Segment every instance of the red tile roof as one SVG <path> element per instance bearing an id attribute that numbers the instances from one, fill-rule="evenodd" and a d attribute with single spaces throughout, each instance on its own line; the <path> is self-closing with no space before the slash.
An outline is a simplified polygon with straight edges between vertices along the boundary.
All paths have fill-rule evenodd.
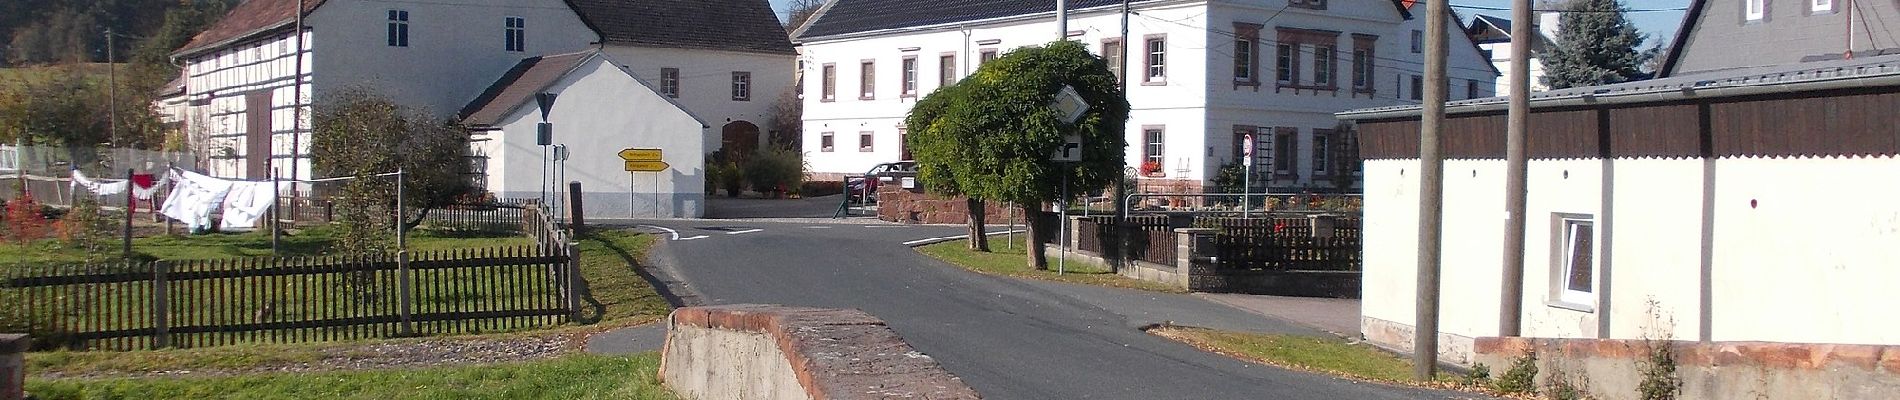
<path id="1" fill-rule="evenodd" d="M 296 15 L 292 12 L 299 0 L 249 0 L 238 5 L 230 11 L 214 25 L 193 38 L 191 42 L 173 53 L 174 56 L 186 56 L 199 52 L 212 49 L 265 32 L 285 27 L 291 24 Z M 307 15 L 325 2 L 325 0 L 303 0 L 303 13 Z"/>

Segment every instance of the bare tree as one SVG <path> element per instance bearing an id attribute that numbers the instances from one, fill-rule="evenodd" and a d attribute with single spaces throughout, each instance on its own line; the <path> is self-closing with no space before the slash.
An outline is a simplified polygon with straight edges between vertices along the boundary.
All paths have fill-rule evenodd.
<path id="1" fill-rule="evenodd" d="M 789 32 L 795 30 L 800 27 L 806 22 L 825 4 L 825 0 L 791 0 L 788 6 L 787 11 L 788 17 L 786 21 L 786 30 Z"/>

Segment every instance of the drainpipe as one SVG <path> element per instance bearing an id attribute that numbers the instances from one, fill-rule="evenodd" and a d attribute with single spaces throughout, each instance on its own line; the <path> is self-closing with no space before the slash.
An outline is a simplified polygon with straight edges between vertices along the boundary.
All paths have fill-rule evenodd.
<path id="1" fill-rule="evenodd" d="M 1846 16 L 1847 21 L 1846 25 L 1846 42 L 1847 46 L 1844 55 L 1844 59 L 1853 59 L 1854 41 L 1855 37 L 1854 32 L 1854 11 L 1855 7 L 1852 0 L 1845 0 Z"/>

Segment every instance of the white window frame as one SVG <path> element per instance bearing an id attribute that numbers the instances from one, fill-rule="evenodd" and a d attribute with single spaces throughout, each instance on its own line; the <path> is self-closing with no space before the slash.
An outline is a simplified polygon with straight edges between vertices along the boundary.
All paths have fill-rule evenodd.
<path id="1" fill-rule="evenodd" d="M 1600 231 L 1595 228 L 1596 222 L 1592 214 L 1552 213 L 1552 245 L 1550 249 L 1552 255 L 1550 296 L 1548 306 L 1593 313 L 1597 305 L 1597 294 L 1600 290 L 1602 272 Z M 1571 278 L 1577 267 L 1576 256 L 1582 251 L 1587 251 L 1589 258 L 1588 290 L 1572 289 L 1576 282 Z M 1581 234 L 1588 234 L 1588 239 L 1581 247 L 1576 239 Z"/>
<path id="2" fill-rule="evenodd" d="M 901 87 L 901 96 L 910 97 L 914 97 L 919 93 L 918 74 L 918 59 L 914 56 L 905 56 L 901 62 L 901 78 L 903 81 Z"/>
<path id="3" fill-rule="evenodd" d="M 835 132 L 822 132 L 820 138 L 820 152 L 833 152 L 835 144 Z"/>
<path id="4" fill-rule="evenodd" d="M 875 131 L 860 131 L 858 147 L 859 147 L 859 152 L 875 152 Z"/>
<path id="5" fill-rule="evenodd" d="M 1764 19 L 1766 15 L 1767 0 L 1744 0 L 1743 8 L 1744 12 L 1745 21 L 1758 21 Z"/>
<path id="6" fill-rule="evenodd" d="M 409 47 L 409 32 L 410 12 L 406 10 L 394 9 L 388 9 L 387 15 L 388 30 L 386 40 L 387 47 Z"/>
<path id="7" fill-rule="evenodd" d="M 1253 53 L 1256 47 L 1254 46 L 1255 40 L 1248 37 L 1239 37 L 1235 39 L 1235 51 L 1234 55 L 1235 67 L 1235 83 L 1250 83 L 1255 81 L 1257 71 L 1257 67 Z"/>
<path id="8" fill-rule="evenodd" d="M 1151 36 L 1144 39 L 1145 61 L 1144 82 L 1157 83 L 1166 82 L 1166 52 L 1167 38 L 1160 36 Z"/>
<path id="9" fill-rule="evenodd" d="M 1811 11 L 1815 13 L 1831 12 L 1834 8 L 1834 0 L 1811 0 Z"/>
<path id="10" fill-rule="evenodd" d="M 671 67 L 662 67 L 660 77 L 662 94 L 670 98 L 679 98 L 680 94 L 680 69 Z"/>
<path id="11" fill-rule="evenodd" d="M 1328 167 L 1331 160 L 1331 156 L 1329 147 L 1330 143 L 1330 133 L 1315 128 L 1312 132 L 1312 138 L 1313 162 L 1312 169 L 1315 175 L 1326 175 L 1329 171 Z"/>
<path id="12" fill-rule="evenodd" d="M 746 71 L 734 71 L 732 74 L 732 101 L 750 101 L 751 73 Z"/>
<path id="13" fill-rule="evenodd" d="M 1327 44 L 1323 44 L 1314 46 L 1314 62 L 1313 85 L 1323 87 L 1336 87 L 1336 63 L 1335 46 Z"/>

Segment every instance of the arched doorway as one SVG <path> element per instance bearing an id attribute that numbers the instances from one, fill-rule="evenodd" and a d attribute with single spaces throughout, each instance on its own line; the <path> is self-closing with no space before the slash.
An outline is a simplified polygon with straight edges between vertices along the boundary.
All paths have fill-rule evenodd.
<path id="1" fill-rule="evenodd" d="M 722 129 L 722 149 L 728 159 L 741 160 L 752 154 L 758 148 L 761 129 L 756 124 L 741 120 L 726 124 Z"/>

